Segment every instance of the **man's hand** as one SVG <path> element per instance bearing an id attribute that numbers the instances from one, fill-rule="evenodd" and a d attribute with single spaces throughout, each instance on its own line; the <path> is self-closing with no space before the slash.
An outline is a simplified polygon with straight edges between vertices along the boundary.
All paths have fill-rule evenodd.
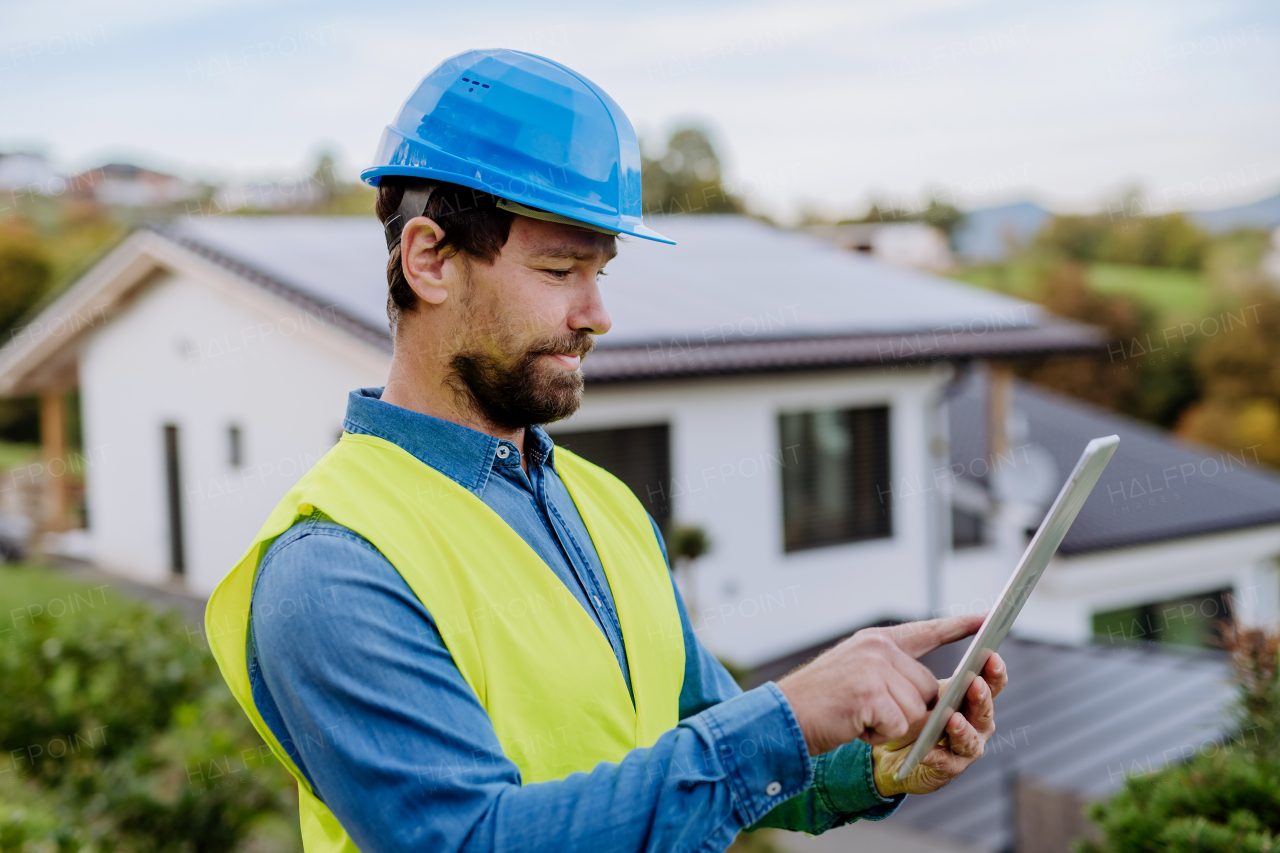
<path id="1" fill-rule="evenodd" d="M 922 794 L 936 791 L 950 782 L 983 754 L 986 743 L 995 730 L 993 700 L 1007 684 L 1008 678 L 1004 663 L 998 654 L 991 654 L 981 676 L 975 678 L 965 695 L 962 711 L 953 712 L 940 741 L 904 780 L 895 780 L 894 775 L 902 764 L 915 740 L 913 736 L 873 748 L 874 781 L 881 796 L 890 797 L 901 793 Z M 945 687 L 948 680 L 939 681 L 939 694 Z"/>
<path id="2" fill-rule="evenodd" d="M 970 635 L 980 627 L 984 613 L 861 630 L 799 670 L 783 678 L 777 685 L 789 699 L 811 755 L 818 755 L 858 738 L 874 745 L 900 741 L 923 724 L 930 704 L 938 697 L 938 683 L 930 671 L 915 659 L 938 647 Z"/>

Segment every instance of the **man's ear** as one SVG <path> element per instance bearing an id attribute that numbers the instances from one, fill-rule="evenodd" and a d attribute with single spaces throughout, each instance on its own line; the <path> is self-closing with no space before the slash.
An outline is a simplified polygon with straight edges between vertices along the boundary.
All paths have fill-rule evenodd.
<path id="1" fill-rule="evenodd" d="M 408 284 L 418 297 L 430 304 L 442 304 L 450 293 L 446 281 L 445 266 L 450 257 L 441 253 L 438 248 L 444 237 L 444 231 L 434 220 L 420 215 L 409 221 L 404 228 L 401 241 L 401 261 L 402 271 Z"/>

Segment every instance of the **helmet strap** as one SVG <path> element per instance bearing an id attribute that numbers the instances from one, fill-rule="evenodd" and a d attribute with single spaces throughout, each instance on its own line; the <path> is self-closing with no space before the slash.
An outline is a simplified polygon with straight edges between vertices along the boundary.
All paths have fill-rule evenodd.
<path id="1" fill-rule="evenodd" d="M 402 199 L 396 213 L 389 218 L 384 224 L 384 229 L 388 251 L 391 252 L 401 241 L 404 226 L 412 219 L 424 214 L 427 205 L 435 187 L 431 186 L 424 188 L 411 188 L 404 191 Z"/>

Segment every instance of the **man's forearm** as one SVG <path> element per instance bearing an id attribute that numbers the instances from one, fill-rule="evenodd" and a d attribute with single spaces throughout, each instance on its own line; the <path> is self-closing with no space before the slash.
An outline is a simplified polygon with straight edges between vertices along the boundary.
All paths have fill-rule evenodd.
<path id="1" fill-rule="evenodd" d="M 725 849 L 740 830 L 807 786 L 811 764 L 783 696 L 770 684 L 686 720 L 651 747 L 631 751 L 618 764 L 602 763 L 588 774 L 574 774 L 563 780 L 518 786 L 504 786 L 459 845 L 431 849 L 463 852 L 500 850 L 527 853 L 593 853 L 604 850 L 634 853 L 680 849 Z"/>

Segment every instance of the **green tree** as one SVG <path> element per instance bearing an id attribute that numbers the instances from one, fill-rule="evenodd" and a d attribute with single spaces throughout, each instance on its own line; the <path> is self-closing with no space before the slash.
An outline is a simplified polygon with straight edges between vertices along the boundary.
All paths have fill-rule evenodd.
<path id="1" fill-rule="evenodd" d="M 742 201 L 729 193 L 723 185 L 720 159 L 705 131 L 694 127 L 683 127 L 672 133 L 661 155 L 653 158 L 642 155 L 642 177 L 644 208 L 646 214 L 669 215 L 692 214 L 741 213 L 744 209 Z"/>
<path id="2" fill-rule="evenodd" d="M 1231 309 L 1221 311 L 1212 318 L 1218 323 L 1215 334 L 1205 336 L 1194 360 L 1194 367 L 1204 395 L 1184 412 L 1177 425 L 1177 431 L 1188 438 L 1217 446 L 1234 453 L 1246 451 L 1248 457 L 1280 467 L 1280 298 L 1273 290 L 1267 289 L 1240 295 Z"/>
<path id="3" fill-rule="evenodd" d="M 330 197 L 340 190 L 341 185 L 336 174 L 337 162 L 335 156 L 330 152 L 326 150 L 320 153 L 312 176 L 315 183 L 323 188 L 326 198 Z"/>
<path id="4" fill-rule="evenodd" d="M 1097 260 L 1118 263 L 1188 269 L 1200 269 L 1208 241 L 1203 232 L 1178 212 L 1167 215 L 1125 218 L 1109 223 L 1106 234 L 1098 248 Z"/>
<path id="5" fill-rule="evenodd" d="M 1127 206 L 1122 215 L 1101 214 L 1087 215 L 1061 215 L 1052 217 L 1036 237 L 1039 244 L 1056 248 L 1072 259 L 1084 263 L 1103 262 L 1197 270 L 1201 267 L 1209 240 L 1201 230 L 1179 213 L 1156 216 L 1146 215 L 1129 215 Z"/>
<path id="6" fill-rule="evenodd" d="M 1112 224 L 1107 217 L 1095 215 L 1056 215 L 1049 220 L 1037 235 L 1036 242 L 1042 245 L 1057 248 L 1069 258 L 1079 262 L 1086 263 L 1098 260 L 1101 247 L 1107 237 Z"/>
<path id="7" fill-rule="evenodd" d="M 53 275 L 53 265 L 40 237 L 28 228 L 18 225 L 0 228 L 0 330 L 8 338 L 8 332 L 48 291 Z"/>
<path id="8" fill-rule="evenodd" d="M 1109 344 L 1119 341 L 1127 344 L 1142 333 L 1145 316 L 1141 307 L 1131 299 L 1101 295 L 1091 290 L 1087 283 L 1085 266 L 1072 261 L 1067 261 L 1050 268 L 1041 281 L 1039 301 L 1050 311 L 1059 316 L 1081 321 L 1104 329 Z M 1057 355 L 1023 365 L 1018 372 L 1036 383 L 1113 410 L 1127 410 L 1133 405 L 1139 373 L 1111 355 Z"/>

